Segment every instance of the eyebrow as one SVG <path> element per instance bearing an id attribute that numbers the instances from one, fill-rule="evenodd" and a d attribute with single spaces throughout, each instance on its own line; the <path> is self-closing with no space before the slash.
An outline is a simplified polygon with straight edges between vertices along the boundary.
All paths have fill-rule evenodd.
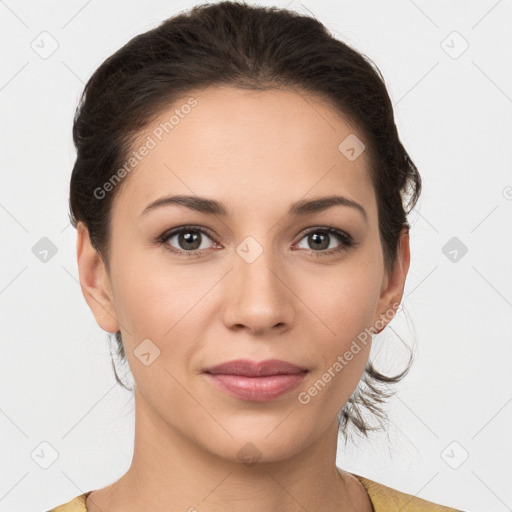
<path id="1" fill-rule="evenodd" d="M 170 205 L 174 205 L 183 206 L 189 209 L 206 214 L 215 215 L 225 217 L 229 215 L 227 209 L 223 203 L 215 200 L 197 196 L 181 195 L 173 195 L 159 198 L 148 205 L 141 214 L 141 216 L 157 208 Z M 319 212 L 324 211 L 335 206 L 342 206 L 354 208 L 361 213 L 367 223 L 368 221 L 367 211 L 358 203 L 343 196 L 334 195 L 308 200 L 300 200 L 292 204 L 288 211 L 288 215 L 297 217 Z"/>

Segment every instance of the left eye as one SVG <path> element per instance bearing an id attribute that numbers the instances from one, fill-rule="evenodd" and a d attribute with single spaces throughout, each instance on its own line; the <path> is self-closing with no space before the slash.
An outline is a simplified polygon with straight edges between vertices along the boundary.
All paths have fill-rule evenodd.
<path id="1" fill-rule="evenodd" d="M 300 248 L 310 249 L 312 248 L 314 252 L 324 253 L 331 253 L 347 249 L 352 245 L 352 241 L 351 237 L 336 229 L 332 228 L 317 228 L 307 233 L 301 240 L 306 240 L 306 243 L 313 247 L 305 247 L 297 246 Z M 341 241 L 341 245 L 335 243 L 333 247 L 330 242 L 332 242 L 333 238 Z"/>

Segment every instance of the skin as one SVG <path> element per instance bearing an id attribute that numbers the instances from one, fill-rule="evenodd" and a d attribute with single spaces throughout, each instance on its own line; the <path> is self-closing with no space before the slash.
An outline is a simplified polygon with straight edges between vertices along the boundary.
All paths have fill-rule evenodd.
<path id="1" fill-rule="evenodd" d="M 131 467 L 116 483 L 90 493 L 86 504 L 89 511 L 127 512 L 147 510 L 270 511 L 372 511 L 369 496 L 355 477 L 336 468 L 337 416 L 360 381 L 370 352 L 371 340 L 306 405 L 298 402 L 298 393 L 311 387 L 364 330 L 382 318 L 386 326 L 401 300 L 410 259 L 408 231 L 402 231 L 394 271 L 386 273 L 379 236 L 376 195 L 369 177 L 367 151 L 351 162 L 337 148 L 350 133 L 364 139 L 329 103 L 296 90 L 246 91 L 225 86 L 195 91 L 160 115 L 141 136 L 142 140 L 192 95 L 199 104 L 124 178 L 114 202 L 108 268 L 91 245 L 87 230 L 81 222 L 78 227 L 77 256 L 82 292 L 101 329 L 112 333 L 121 330 L 129 363 L 135 382 L 135 445 Z M 259 361 L 273 357 L 307 367 L 309 371 L 301 387 L 273 401 L 260 403 L 233 398 L 210 384 L 201 369 L 240 357 Z M 168 194 L 198 195 L 224 202 L 230 215 L 224 218 L 169 204 L 141 215 L 148 203 Z M 357 244 L 339 253 L 318 257 L 319 249 L 308 241 L 307 230 L 330 226 L 350 234 Z M 300 217 L 286 215 L 291 203 L 335 194 L 345 196 L 365 207 L 368 222 L 355 208 L 339 206 Z M 203 233 L 199 257 L 178 256 L 164 246 L 191 251 L 175 236 L 160 244 L 154 241 L 165 231 L 188 224 L 209 229 L 215 236 Z M 160 350 L 160 355 L 146 367 L 133 352 L 147 338 Z M 250 235 L 264 251 L 250 264 L 235 250 Z M 244 464 L 238 453 L 248 442 L 255 464 Z M 344 243 L 334 235 L 329 235 L 323 253 Z"/>

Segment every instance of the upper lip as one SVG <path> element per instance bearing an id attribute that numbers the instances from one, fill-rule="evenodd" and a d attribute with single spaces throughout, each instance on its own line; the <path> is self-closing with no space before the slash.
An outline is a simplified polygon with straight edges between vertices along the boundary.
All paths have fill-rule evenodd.
<path id="1" fill-rule="evenodd" d="M 251 377 L 258 377 L 276 375 L 296 374 L 309 371 L 305 368 L 286 361 L 275 359 L 271 359 L 258 362 L 244 359 L 239 359 L 223 363 L 216 366 L 207 368 L 203 370 L 206 373 L 214 374 L 235 375 Z"/>

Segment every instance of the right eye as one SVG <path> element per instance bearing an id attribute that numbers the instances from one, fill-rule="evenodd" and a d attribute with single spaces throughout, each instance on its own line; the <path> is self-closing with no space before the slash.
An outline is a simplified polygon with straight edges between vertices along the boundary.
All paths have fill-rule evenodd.
<path id="1" fill-rule="evenodd" d="M 184 226 L 165 232 L 159 238 L 160 243 L 168 250 L 178 255 L 195 256 L 199 256 L 200 252 L 208 248 L 207 244 L 204 239 L 205 238 L 212 240 L 212 238 L 204 228 L 200 228 L 193 226 Z M 173 240 L 177 247 L 172 242 Z M 214 246 L 217 244 L 214 241 Z"/>

